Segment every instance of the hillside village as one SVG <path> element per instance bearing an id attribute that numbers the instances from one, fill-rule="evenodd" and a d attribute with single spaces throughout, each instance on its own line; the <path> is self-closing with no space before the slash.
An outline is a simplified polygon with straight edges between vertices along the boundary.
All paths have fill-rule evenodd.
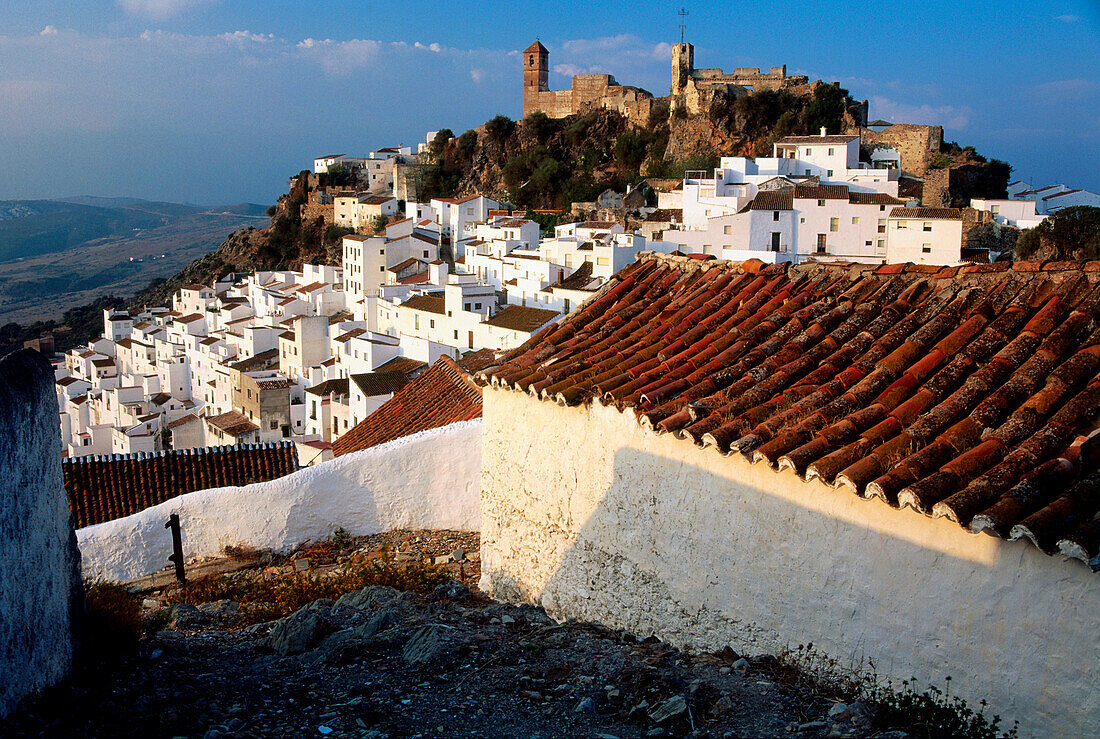
<path id="1" fill-rule="evenodd" d="M 1089 653 L 1100 647 L 1088 616 L 1100 603 L 1090 577 L 1100 566 L 1100 453 L 1095 434 L 1100 408 L 1100 269 L 1095 262 L 1014 259 L 1018 239 L 1074 208 L 1100 207 L 1100 195 L 1069 185 L 1007 182 L 1008 167 L 944 144 L 942 127 L 869 120 L 872 110 L 843 94 L 829 126 L 809 117 L 717 154 L 705 169 L 659 170 L 646 143 L 627 177 L 621 159 L 593 169 L 586 198 L 538 202 L 523 192 L 539 175 L 502 166 L 497 187 L 468 192 L 472 169 L 444 194 L 432 177 L 466 146 L 527 155 L 485 126 L 461 136 L 432 130 L 420 144 L 316 157 L 272 210 L 271 232 L 242 235 L 268 249 L 278 228 L 307 230 L 320 246 L 299 259 L 276 254 L 262 268 L 222 269 L 203 261 L 171 283 L 168 303 L 103 309 L 101 335 L 58 356 L 44 336 L 0 373 L 43 375 L 4 401 L 37 414 L 12 424 L 6 455 L 26 466 L 45 450 L 42 474 L 21 474 L 21 486 L 62 484 L 77 532 L 62 526 L 48 556 L 60 558 L 79 544 L 76 567 L 84 576 L 134 582 L 160 573 L 173 545 L 164 530 L 169 515 L 180 516 L 190 565 L 225 555 L 227 546 L 281 552 L 348 528 L 356 537 L 409 528 L 480 531 L 480 588 L 492 597 L 709 653 L 776 654 L 797 641 L 812 642 L 887 679 L 929 681 L 949 672 L 968 701 L 985 699 L 1036 737 L 1059 725 L 1081 733 L 1100 719 L 1100 702 L 1077 660 L 1043 661 L 1069 643 Z M 772 69 L 696 69 L 692 44 L 672 45 L 670 94 L 663 98 L 604 74 L 576 75 L 569 90 L 548 89 L 549 50 L 537 41 L 523 51 L 523 113 L 510 142 L 593 116 L 642 132 L 658 118 L 680 153 L 690 153 L 689 124 L 707 140 L 727 135 L 737 102 L 759 94 L 799 96 L 804 106 L 840 93 L 839 86 Z M 675 735 L 694 722 L 687 697 L 673 724 L 647 703 L 627 716 Z M 868 726 L 841 726 L 847 717 L 799 733 L 853 737 Z M 1035 629 L 1032 602 L 1051 606 L 1050 628 Z"/>

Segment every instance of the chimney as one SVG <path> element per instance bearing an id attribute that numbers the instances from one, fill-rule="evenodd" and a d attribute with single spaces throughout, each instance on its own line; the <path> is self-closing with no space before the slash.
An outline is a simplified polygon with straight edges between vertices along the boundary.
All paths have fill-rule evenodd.
<path id="1" fill-rule="evenodd" d="M 820 129 L 820 136 L 825 138 L 826 134 L 826 128 L 827 127 L 823 126 Z"/>

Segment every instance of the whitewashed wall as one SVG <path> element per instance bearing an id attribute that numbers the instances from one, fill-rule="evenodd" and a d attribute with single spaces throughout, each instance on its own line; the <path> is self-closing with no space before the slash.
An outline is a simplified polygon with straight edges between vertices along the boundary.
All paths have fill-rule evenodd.
<path id="1" fill-rule="evenodd" d="M 357 536 L 399 528 L 479 529 L 480 419 L 426 431 L 316 465 L 276 480 L 239 487 L 218 488 L 190 493 L 124 518 L 80 529 L 77 533 L 86 576 L 111 580 L 129 580 L 163 569 L 171 552 L 171 539 L 163 525 L 173 511 L 180 515 L 185 557 L 219 556 L 227 545 L 245 545 L 284 551 L 306 540 L 331 536 L 337 526 Z"/>
<path id="2" fill-rule="evenodd" d="M 0 560 L 0 716 L 6 715 L 22 698 L 57 682 L 70 670 L 74 652 L 74 618 L 82 605 L 77 553 L 62 478 L 57 404 L 51 367 L 40 354 L 25 349 L 0 360 Z"/>
<path id="3" fill-rule="evenodd" d="M 554 617 L 594 620 L 644 636 L 654 634 L 680 646 L 712 651 L 728 644 L 747 654 L 768 653 L 810 642 L 848 667 L 865 668 L 871 659 L 880 677 L 944 685 L 973 703 L 987 698 L 994 712 L 1020 721 L 1023 736 L 1087 736 L 1100 724 L 1100 692 L 1095 689 L 1094 669 L 1100 650 L 1100 577 L 1078 562 L 1047 556 L 1028 544 L 971 534 L 945 519 L 934 520 L 795 476 L 644 429 L 629 415 L 606 407 L 563 408 L 517 393 L 488 388 L 484 392 L 482 504 L 482 588 L 501 599 L 539 603 Z"/>

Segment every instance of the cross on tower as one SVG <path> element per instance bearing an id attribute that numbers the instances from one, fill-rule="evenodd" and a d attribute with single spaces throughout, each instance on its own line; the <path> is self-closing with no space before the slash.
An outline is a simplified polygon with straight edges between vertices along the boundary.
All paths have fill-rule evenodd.
<path id="1" fill-rule="evenodd" d="M 686 17 L 690 13 L 683 7 L 676 13 L 681 17 L 681 21 L 679 25 L 681 32 L 681 44 L 685 43 L 684 42 L 684 36 L 686 25 Z"/>

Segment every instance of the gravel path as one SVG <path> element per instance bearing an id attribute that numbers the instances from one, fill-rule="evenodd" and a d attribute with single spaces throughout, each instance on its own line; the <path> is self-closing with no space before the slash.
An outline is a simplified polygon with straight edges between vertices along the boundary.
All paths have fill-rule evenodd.
<path id="1" fill-rule="evenodd" d="M 827 729 L 862 736 L 853 722 L 829 727 L 821 722 L 832 705 L 823 699 L 785 690 L 758 667 L 737 662 L 737 654 L 689 656 L 654 640 L 639 641 L 628 634 L 582 623 L 556 624 L 539 609 L 498 604 L 455 584 L 424 597 L 376 586 L 344 596 L 335 603 L 320 600 L 281 621 L 235 630 L 219 629 L 187 606 L 178 611 L 176 623 L 141 645 L 137 653 L 83 667 L 68 681 L 0 724 L 4 736 L 108 737 L 118 736 L 257 737 L 630 737 L 676 735 L 757 737 L 782 735 L 823 736 Z"/>

